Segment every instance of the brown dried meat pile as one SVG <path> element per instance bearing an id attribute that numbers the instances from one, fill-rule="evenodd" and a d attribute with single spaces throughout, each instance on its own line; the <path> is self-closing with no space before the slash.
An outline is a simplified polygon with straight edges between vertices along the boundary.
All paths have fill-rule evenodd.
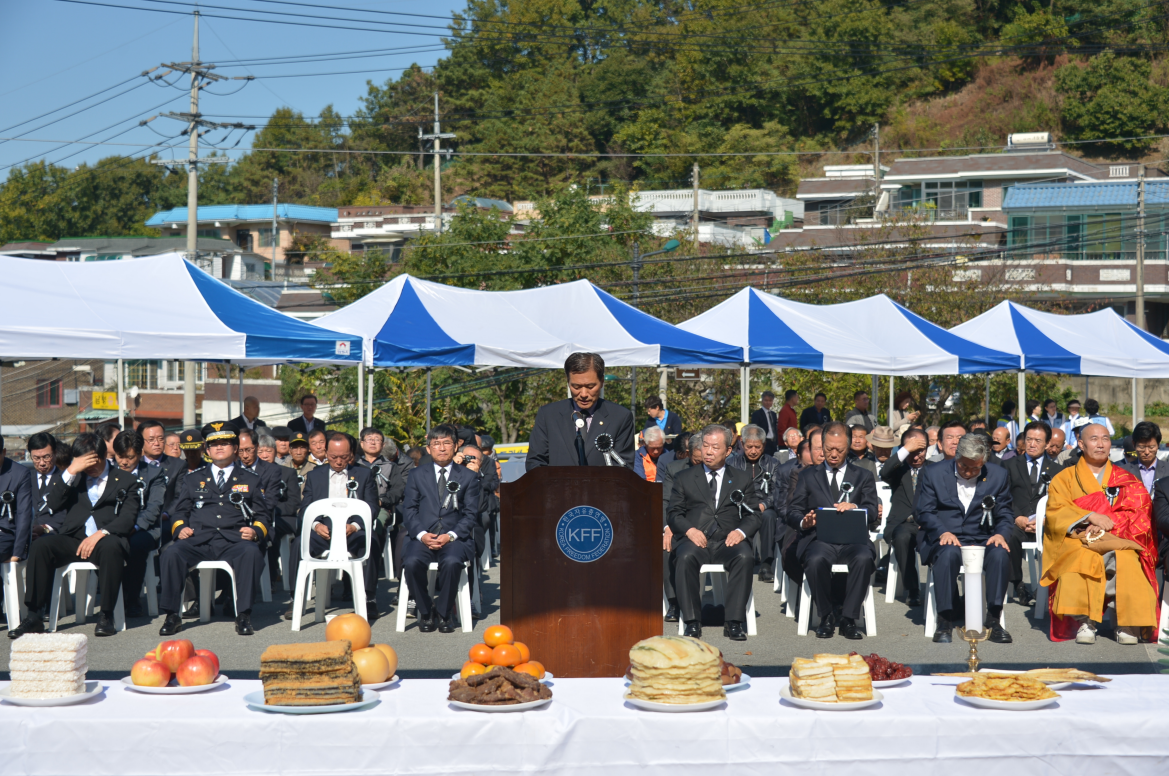
<path id="1" fill-rule="evenodd" d="M 496 666 L 484 674 L 473 675 L 465 679 L 451 681 L 448 700 L 477 705 L 511 705 L 552 698 L 551 690 L 529 674 L 515 672 L 509 668 Z"/>

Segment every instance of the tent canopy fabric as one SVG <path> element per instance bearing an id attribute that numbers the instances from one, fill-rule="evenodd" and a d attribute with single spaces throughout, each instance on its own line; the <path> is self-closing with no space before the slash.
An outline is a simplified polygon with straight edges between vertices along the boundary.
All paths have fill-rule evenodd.
<path id="1" fill-rule="evenodd" d="M 856 301 L 830 305 L 812 305 L 792 301 L 748 287 L 712 309 L 678 325 L 682 329 L 736 345 L 742 350 L 744 360 L 755 366 L 806 368 L 814 370 L 887 375 L 960 374 L 1019 369 L 1019 357 L 961 338 L 907 310 L 883 294 Z"/>
<path id="2" fill-rule="evenodd" d="M 582 351 L 599 353 L 609 366 L 637 366 L 667 364 L 682 366 L 738 366 L 740 349 L 680 329 L 643 312 L 598 289 L 586 280 L 518 291 L 482 291 L 449 286 L 402 275 L 355 302 L 313 322 L 317 325 L 364 338 L 367 365 L 382 367 L 493 366 L 560 368 L 571 353 Z"/>
<path id="3" fill-rule="evenodd" d="M 361 360 L 361 338 L 325 330 L 272 309 L 223 284 L 175 253 L 148 258 L 105 262 L 70 263 L 0 257 L 0 276 L 4 277 L 4 315 L 0 325 L 0 355 L 17 358 L 166 359 L 261 364 L 288 362 L 356 364 Z"/>
<path id="4" fill-rule="evenodd" d="M 1038 311 L 1009 301 L 1005 301 L 985 313 L 953 328 L 951 332 L 975 342 L 996 347 L 1022 357 L 1022 367 L 1030 371 L 1096 376 L 1160 378 L 1169 377 L 1169 345 L 1128 322 L 1110 308 L 1086 314 L 1066 315 Z"/>

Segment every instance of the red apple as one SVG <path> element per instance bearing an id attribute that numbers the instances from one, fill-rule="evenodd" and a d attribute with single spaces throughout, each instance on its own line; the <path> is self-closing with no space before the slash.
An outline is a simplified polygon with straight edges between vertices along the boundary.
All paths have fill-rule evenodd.
<path id="1" fill-rule="evenodd" d="M 173 672 L 177 674 L 179 667 L 187 660 L 196 654 L 192 641 L 183 639 L 163 642 L 158 648 L 158 660 L 164 664 Z"/>
<path id="2" fill-rule="evenodd" d="M 180 686 L 186 687 L 207 685 L 213 683 L 218 674 L 216 667 L 210 659 L 200 656 L 193 656 L 184 661 L 176 673 L 176 677 Z"/>
<path id="3" fill-rule="evenodd" d="M 164 687 L 170 682 L 171 672 L 169 668 L 156 660 L 148 658 L 139 659 L 132 667 L 131 676 L 133 684 L 137 686 Z"/>
<path id="4" fill-rule="evenodd" d="M 219 671 L 220 665 L 217 655 L 212 651 L 204 649 L 198 649 L 194 652 L 196 656 L 204 657 L 212 662 L 217 676 Z"/>

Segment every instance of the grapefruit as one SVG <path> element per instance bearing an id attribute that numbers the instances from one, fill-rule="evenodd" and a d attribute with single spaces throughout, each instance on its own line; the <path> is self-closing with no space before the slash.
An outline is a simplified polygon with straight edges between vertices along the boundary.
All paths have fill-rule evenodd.
<path id="1" fill-rule="evenodd" d="M 327 641 L 347 640 L 351 642 L 351 647 L 354 652 L 368 647 L 371 640 L 371 630 L 367 621 L 359 615 L 352 613 L 336 616 L 327 624 L 325 633 Z"/>

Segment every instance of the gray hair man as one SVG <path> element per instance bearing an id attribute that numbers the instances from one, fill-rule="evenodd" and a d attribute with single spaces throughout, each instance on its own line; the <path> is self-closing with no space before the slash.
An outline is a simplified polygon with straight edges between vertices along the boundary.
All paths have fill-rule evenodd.
<path id="1" fill-rule="evenodd" d="M 643 444 L 636 452 L 634 458 L 634 472 L 641 478 L 651 482 L 662 482 L 664 477 L 663 468 L 675 459 L 673 452 L 665 449 L 666 441 L 664 432 L 658 426 L 654 425 L 646 428 L 642 433 Z"/>
<path id="2" fill-rule="evenodd" d="M 986 583 L 987 612 L 983 622 L 964 623 L 968 631 L 990 627 L 990 641 L 1009 644 L 1013 639 L 1001 624 L 1001 615 L 1010 576 L 1008 538 L 1014 518 L 1008 473 L 1000 466 L 987 464 L 990 453 L 986 438 L 977 434 L 964 436 L 958 440 L 954 458 L 925 468 L 920 475 L 916 505 L 919 526 L 924 535 L 919 542 L 923 562 L 930 566 L 933 572 L 938 615 L 937 627 L 933 639 L 937 643 L 951 643 L 953 624 L 959 615 L 956 609 L 958 573 L 963 564 L 962 547 L 984 547 L 983 576 Z"/>
<path id="3" fill-rule="evenodd" d="M 756 555 L 760 564 L 759 577 L 760 582 L 774 582 L 775 543 L 782 542 L 788 527 L 779 519 L 786 501 L 787 485 L 779 475 L 780 465 L 773 456 L 765 455 L 767 438 L 765 429 L 755 424 L 744 426 L 741 432 L 743 450 L 728 457 L 726 465 L 745 470 L 750 476 L 759 498 L 757 506 L 761 517 L 761 525 L 754 542 Z"/>

